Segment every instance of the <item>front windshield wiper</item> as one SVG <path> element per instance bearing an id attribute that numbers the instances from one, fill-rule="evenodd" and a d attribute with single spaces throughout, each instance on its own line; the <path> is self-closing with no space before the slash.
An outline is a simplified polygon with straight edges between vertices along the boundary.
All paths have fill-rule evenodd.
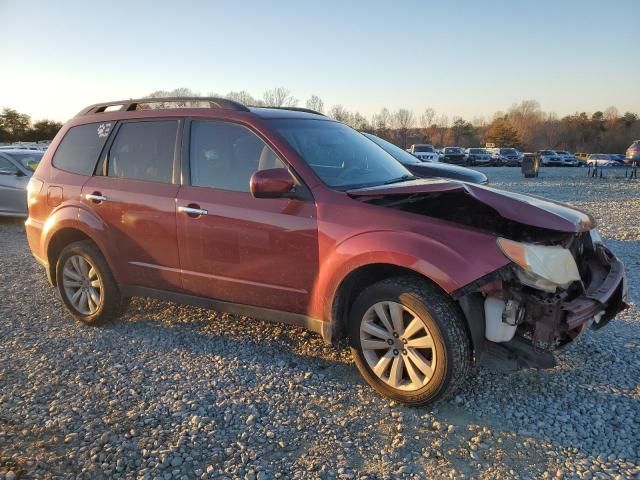
<path id="1" fill-rule="evenodd" d="M 384 182 L 383 185 L 388 185 L 390 184 L 404 182 L 404 181 L 417 179 L 419 177 L 417 177 L 413 175 L 407 174 L 398 178 L 390 180 Z"/>

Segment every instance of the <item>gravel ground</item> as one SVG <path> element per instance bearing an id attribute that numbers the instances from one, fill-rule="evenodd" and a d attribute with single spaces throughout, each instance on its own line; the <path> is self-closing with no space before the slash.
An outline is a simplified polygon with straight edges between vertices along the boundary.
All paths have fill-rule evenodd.
<path id="1" fill-rule="evenodd" d="M 243 479 L 302 478 L 372 479 L 377 478 L 640 478 L 640 318 L 638 308 L 640 252 L 640 182 L 621 179 L 587 179 L 583 169 L 544 169 L 539 179 L 524 180 L 517 169 L 485 168 L 493 186 L 565 200 L 591 212 L 599 219 L 602 236 L 626 264 L 633 306 L 600 332 L 589 332 L 560 354 L 558 366 L 552 370 L 501 374 L 480 368 L 458 395 L 431 408 L 405 408 L 376 395 L 359 377 L 345 347 L 326 347 L 318 336 L 299 329 L 159 301 L 135 300 L 124 320 L 103 328 L 89 328 L 75 323 L 67 314 L 40 267 L 31 259 L 21 222 L 0 220 L 0 478 L 239 478 Z"/>

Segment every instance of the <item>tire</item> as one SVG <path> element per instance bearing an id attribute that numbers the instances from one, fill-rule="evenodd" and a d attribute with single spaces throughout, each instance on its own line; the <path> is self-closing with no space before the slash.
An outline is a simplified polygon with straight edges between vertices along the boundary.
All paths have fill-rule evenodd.
<path id="1" fill-rule="evenodd" d="M 75 319 L 87 325 L 101 325 L 118 318 L 124 314 L 129 303 L 129 298 L 123 298 L 104 257 L 97 247 L 90 241 L 79 241 L 68 245 L 63 249 L 56 264 L 56 282 L 59 293 L 66 307 Z M 75 301 L 74 294 L 82 290 Z M 97 297 L 93 294 L 97 292 Z"/>
<path id="2" fill-rule="evenodd" d="M 350 313 L 349 341 L 355 364 L 367 383 L 382 395 L 401 403 L 414 406 L 429 404 L 451 393 L 463 383 L 470 369 L 472 355 L 471 344 L 462 313 L 458 306 L 434 285 L 424 280 L 407 276 L 386 279 L 366 288 L 357 298 Z M 382 332 L 389 332 L 378 314 L 381 308 L 386 316 L 387 324 L 391 323 L 395 333 L 382 336 Z M 395 319 L 401 318 L 403 332 L 397 336 Z M 372 336 L 368 331 L 377 325 L 379 329 Z M 430 376 L 423 369 L 428 365 L 432 367 Z M 402 314 L 397 316 L 398 309 L 402 309 Z M 420 322 L 413 329 L 414 321 Z M 392 307 L 397 315 L 392 315 Z M 401 368 L 403 373 L 397 374 Z M 434 348 L 427 347 L 430 343 Z"/>

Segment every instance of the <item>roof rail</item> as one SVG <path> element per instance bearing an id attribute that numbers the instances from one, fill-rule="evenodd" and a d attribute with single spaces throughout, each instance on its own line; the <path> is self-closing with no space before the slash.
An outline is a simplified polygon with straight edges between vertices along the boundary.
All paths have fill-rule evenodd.
<path id="1" fill-rule="evenodd" d="M 80 116 L 104 112 L 110 107 L 121 106 L 116 110 L 108 110 L 111 111 L 134 111 L 138 109 L 138 105 L 144 104 L 167 103 L 174 103 L 193 102 L 208 103 L 210 108 L 216 108 L 249 112 L 248 108 L 242 104 L 229 99 L 213 97 L 148 97 L 150 98 L 134 99 L 98 103 L 85 108 L 79 112 L 76 116 Z"/>
<path id="2" fill-rule="evenodd" d="M 253 108 L 265 108 L 272 109 L 287 110 L 315 114 L 323 116 L 327 116 L 326 115 L 320 112 L 311 109 L 299 107 L 283 107 L 267 106 L 261 105 L 263 106 L 259 106 L 255 105 L 257 106 L 250 106 Z"/>

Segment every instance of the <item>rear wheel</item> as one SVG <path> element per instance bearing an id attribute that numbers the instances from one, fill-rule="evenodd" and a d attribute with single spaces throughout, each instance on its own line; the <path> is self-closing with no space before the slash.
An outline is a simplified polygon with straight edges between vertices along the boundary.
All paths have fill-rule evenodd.
<path id="1" fill-rule="evenodd" d="M 81 241 L 70 244 L 62 250 L 56 265 L 56 277 L 58 290 L 65 305 L 72 315 L 78 320 L 87 324 L 96 325 L 105 323 L 122 315 L 128 306 L 129 300 L 122 297 L 106 261 L 101 253 L 91 241 Z"/>
<path id="2" fill-rule="evenodd" d="M 423 280 L 410 277 L 396 277 L 379 282 L 364 290 L 357 299 L 351 311 L 350 336 L 353 357 L 357 367 L 364 378 L 376 391 L 396 401 L 411 405 L 423 405 L 434 401 L 452 391 L 464 381 L 470 366 L 471 348 L 461 312 L 451 299 L 433 285 Z"/>

